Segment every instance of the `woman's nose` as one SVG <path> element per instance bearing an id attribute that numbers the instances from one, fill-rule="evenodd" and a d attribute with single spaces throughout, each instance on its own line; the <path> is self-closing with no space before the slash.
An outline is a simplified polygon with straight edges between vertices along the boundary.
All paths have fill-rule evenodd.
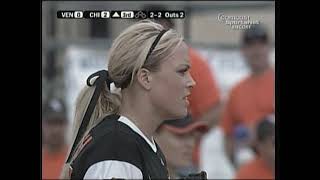
<path id="1" fill-rule="evenodd" d="M 189 71 L 188 73 L 188 81 L 187 85 L 189 88 L 193 88 L 196 84 L 196 83 L 192 77 Z"/>

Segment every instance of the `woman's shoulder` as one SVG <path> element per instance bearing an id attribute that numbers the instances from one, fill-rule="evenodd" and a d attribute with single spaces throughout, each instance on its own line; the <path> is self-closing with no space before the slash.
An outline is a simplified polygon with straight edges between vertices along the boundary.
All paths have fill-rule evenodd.
<path id="1" fill-rule="evenodd" d="M 143 163 L 142 158 L 142 154 L 140 150 L 139 145 L 131 134 L 129 129 L 127 129 L 120 124 L 117 120 L 118 119 L 115 115 L 114 117 L 107 117 L 93 129 L 90 132 L 85 139 L 90 139 L 90 142 L 86 144 L 73 164 L 74 169 L 78 172 L 75 174 L 82 174 L 88 170 L 88 168 L 98 163 L 102 164 L 108 162 L 122 162 L 126 164 L 131 164 L 135 166 L 139 169 L 141 169 Z"/>
<path id="2" fill-rule="evenodd" d="M 97 141 L 94 142 L 100 142 L 100 141 L 105 144 L 107 143 L 105 142 L 112 142 L 113 145 L 135 145 L 137 144 L 136 137 L 137 136 L 131 128 L 120 122 L 117 120 L 121 117 L 118 115 L 112 114 L 114 115 L 109 115 L 103 118 L 103 120 L 94 128 L 90 131 L 90 135 Z"/>
<path id="3" fill-rule="evenodd" d="M 90 151 L 88 151 L 89 156 L 97 156 L 97 160 L 100 159 L 116 159 L 120 161 L 128 161 L 131 159 L 129 158 L 138 157 L 141 155 L 139 145 L 133 136 L 129 135 L 131 134 L 118 129 L 120 127 L 115 127 L 112 129 L 108 129 L 107 132 L 102 133 L 100 136 L 93 136 L 92 145 L 90 148 Z"/>
<path id="4" fill-rule="evenodd" d="M 125 126 L 120 122 L 118 120 L 120 116 L 118 115 L 110 115 L 105 117 L 104 117 L 102 121 L 97 125 L 84 137 L 83 146 L 81 147 L 81 151 L 80 155 L 85 156 L 96 157 L 93 159 L 111 159 L 115 156 L 120 157 L 129 155 L 132 156 L 134 155 L 137 156 L 141 154 L 139 144 L 136 139 L 135 135 L 130 128 Z"/>

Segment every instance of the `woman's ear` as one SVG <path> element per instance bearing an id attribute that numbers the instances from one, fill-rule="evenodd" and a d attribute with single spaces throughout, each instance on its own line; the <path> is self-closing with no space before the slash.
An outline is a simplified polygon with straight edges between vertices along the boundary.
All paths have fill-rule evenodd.
<path id="1" fill-rule="evenodd" d="M 144 89 L 149 90 L 151 89 L 151 79 L 152 81 L 151 73 L 148 69 L 142 68 L 138 70 L 137 75 L 137 80 L 138 82 Z"/>

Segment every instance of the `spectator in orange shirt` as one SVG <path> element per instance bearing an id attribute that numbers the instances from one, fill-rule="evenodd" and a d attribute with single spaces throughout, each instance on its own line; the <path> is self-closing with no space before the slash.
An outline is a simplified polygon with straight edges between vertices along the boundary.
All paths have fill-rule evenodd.
<path id="1" fill-rule="evenodd" d="M 249 162 L 241 166 L 240 167 L 236 175 L 236 179 L 274 179 L 275 161 L 275 125 L 273 120 L 267 119 L 263 119 L 258 125 L 256 131 L 256 141 L 255 146 L 257 154 L 255 158 Z"/>
<path id="2" fill-rule="evenodd" d="M 58 99 L 54 99 L 49 101 L 43 108 L 42 126 L 43 130 L 42 133 L 43 137 L 42 156 L 42 179 L 58 179 L 64 163 L 67 152 L 67 148 L 65 142 L 65 135 L 67 124 L 67 120 L 65 114 L 64 106 L 61 101 L 57 100 Z"/>
<path id="3" fill-rule="evenodd" d="M 251 71 L 251 75 L 235 86 L 231 91 L 223 113 L 221 123 L 226 139 L 226 151 L 231 160 L 237 165 L 234 155 L 235 149 L 235 140 L 233 135 L 237 126 L 245 127 L 249 133 L 249 138 L 251 138 L 250 133 L 257 122 L 265 116 L 274 112 L 274 71 L 271 67 L 269 60 L 270 42 L 266 29 L 260 25 L 255 25 L 245 31 L 244 32 L 242 42 L 242 52 Z"/>
<path id="4" fill-rule="evenodd" d="M 210 68 L 206 60 L 201 57 L 195 50 L 190 47 L 189 50 L 189 55 L 191 62 L 191 66 L 190 71 L 191 75 L 195 81 L 196 84 L 191 91 L 191 95 L 189 96 L 190 104 L 190 111 L 192 118 L 196 121 L 203 121 L 207 123 L 209 128 L 210 129 L 216 126 L 218 121 L 218 116 L 221 108 L 220 99 L 220 93 L 215 80 L 214 75 Z M 200 165 L 199 164 L 199 157 L 200 139 L 195 143 L 197 143 L 194 150 L 193 156 L 193 160 L 196 166 Z"/>
<path id="5" fill-rule="evenodd" d="M 189 97 L 190 103 L 190 109 L 192 117 L 195 121 L 203 121 L 207 122 L 210 128 L 214 127 L 217 123 L 220 105 L 220 94 L 219 89 L 215 80 L 214 75 L 207 62 L 197 51 L 190 47 L 189 50 L 189 55 L 191 62 L 191 67 L 190 71 L 191 75 L 196 82 L 196 86 L 191 90 L 191 96 Z"/>

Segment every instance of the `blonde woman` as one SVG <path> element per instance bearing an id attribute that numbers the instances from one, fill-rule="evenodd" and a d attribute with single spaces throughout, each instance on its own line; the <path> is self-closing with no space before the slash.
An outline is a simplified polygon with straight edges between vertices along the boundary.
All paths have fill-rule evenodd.
<path id="1" fill-rule="evenodd" d="M 88 86 L 83 89 L 78 98 L 76 106 L 74 139 L 62 176 L 63 178 L 80 179 L 165 179 L 169 178 L 165 157 L 153 137 L 154 133 L 164 120 L 182 118 L 186 116 L 189 102 L 187 97 L 195 83 L 189 73 L 190 63 L 188 57 L 188 48 L 181 35 L 172 29 L 166 30 L 159 24 L 147 20 L 143 20 L 125 29 L 114 41 L 110 50 L 108 69 L 100 71 L 90 76 L 87 81 Z M 114 83 L 117 88 L 121 88 L 120 95 L 110 92 L 110 83 Z"/>

